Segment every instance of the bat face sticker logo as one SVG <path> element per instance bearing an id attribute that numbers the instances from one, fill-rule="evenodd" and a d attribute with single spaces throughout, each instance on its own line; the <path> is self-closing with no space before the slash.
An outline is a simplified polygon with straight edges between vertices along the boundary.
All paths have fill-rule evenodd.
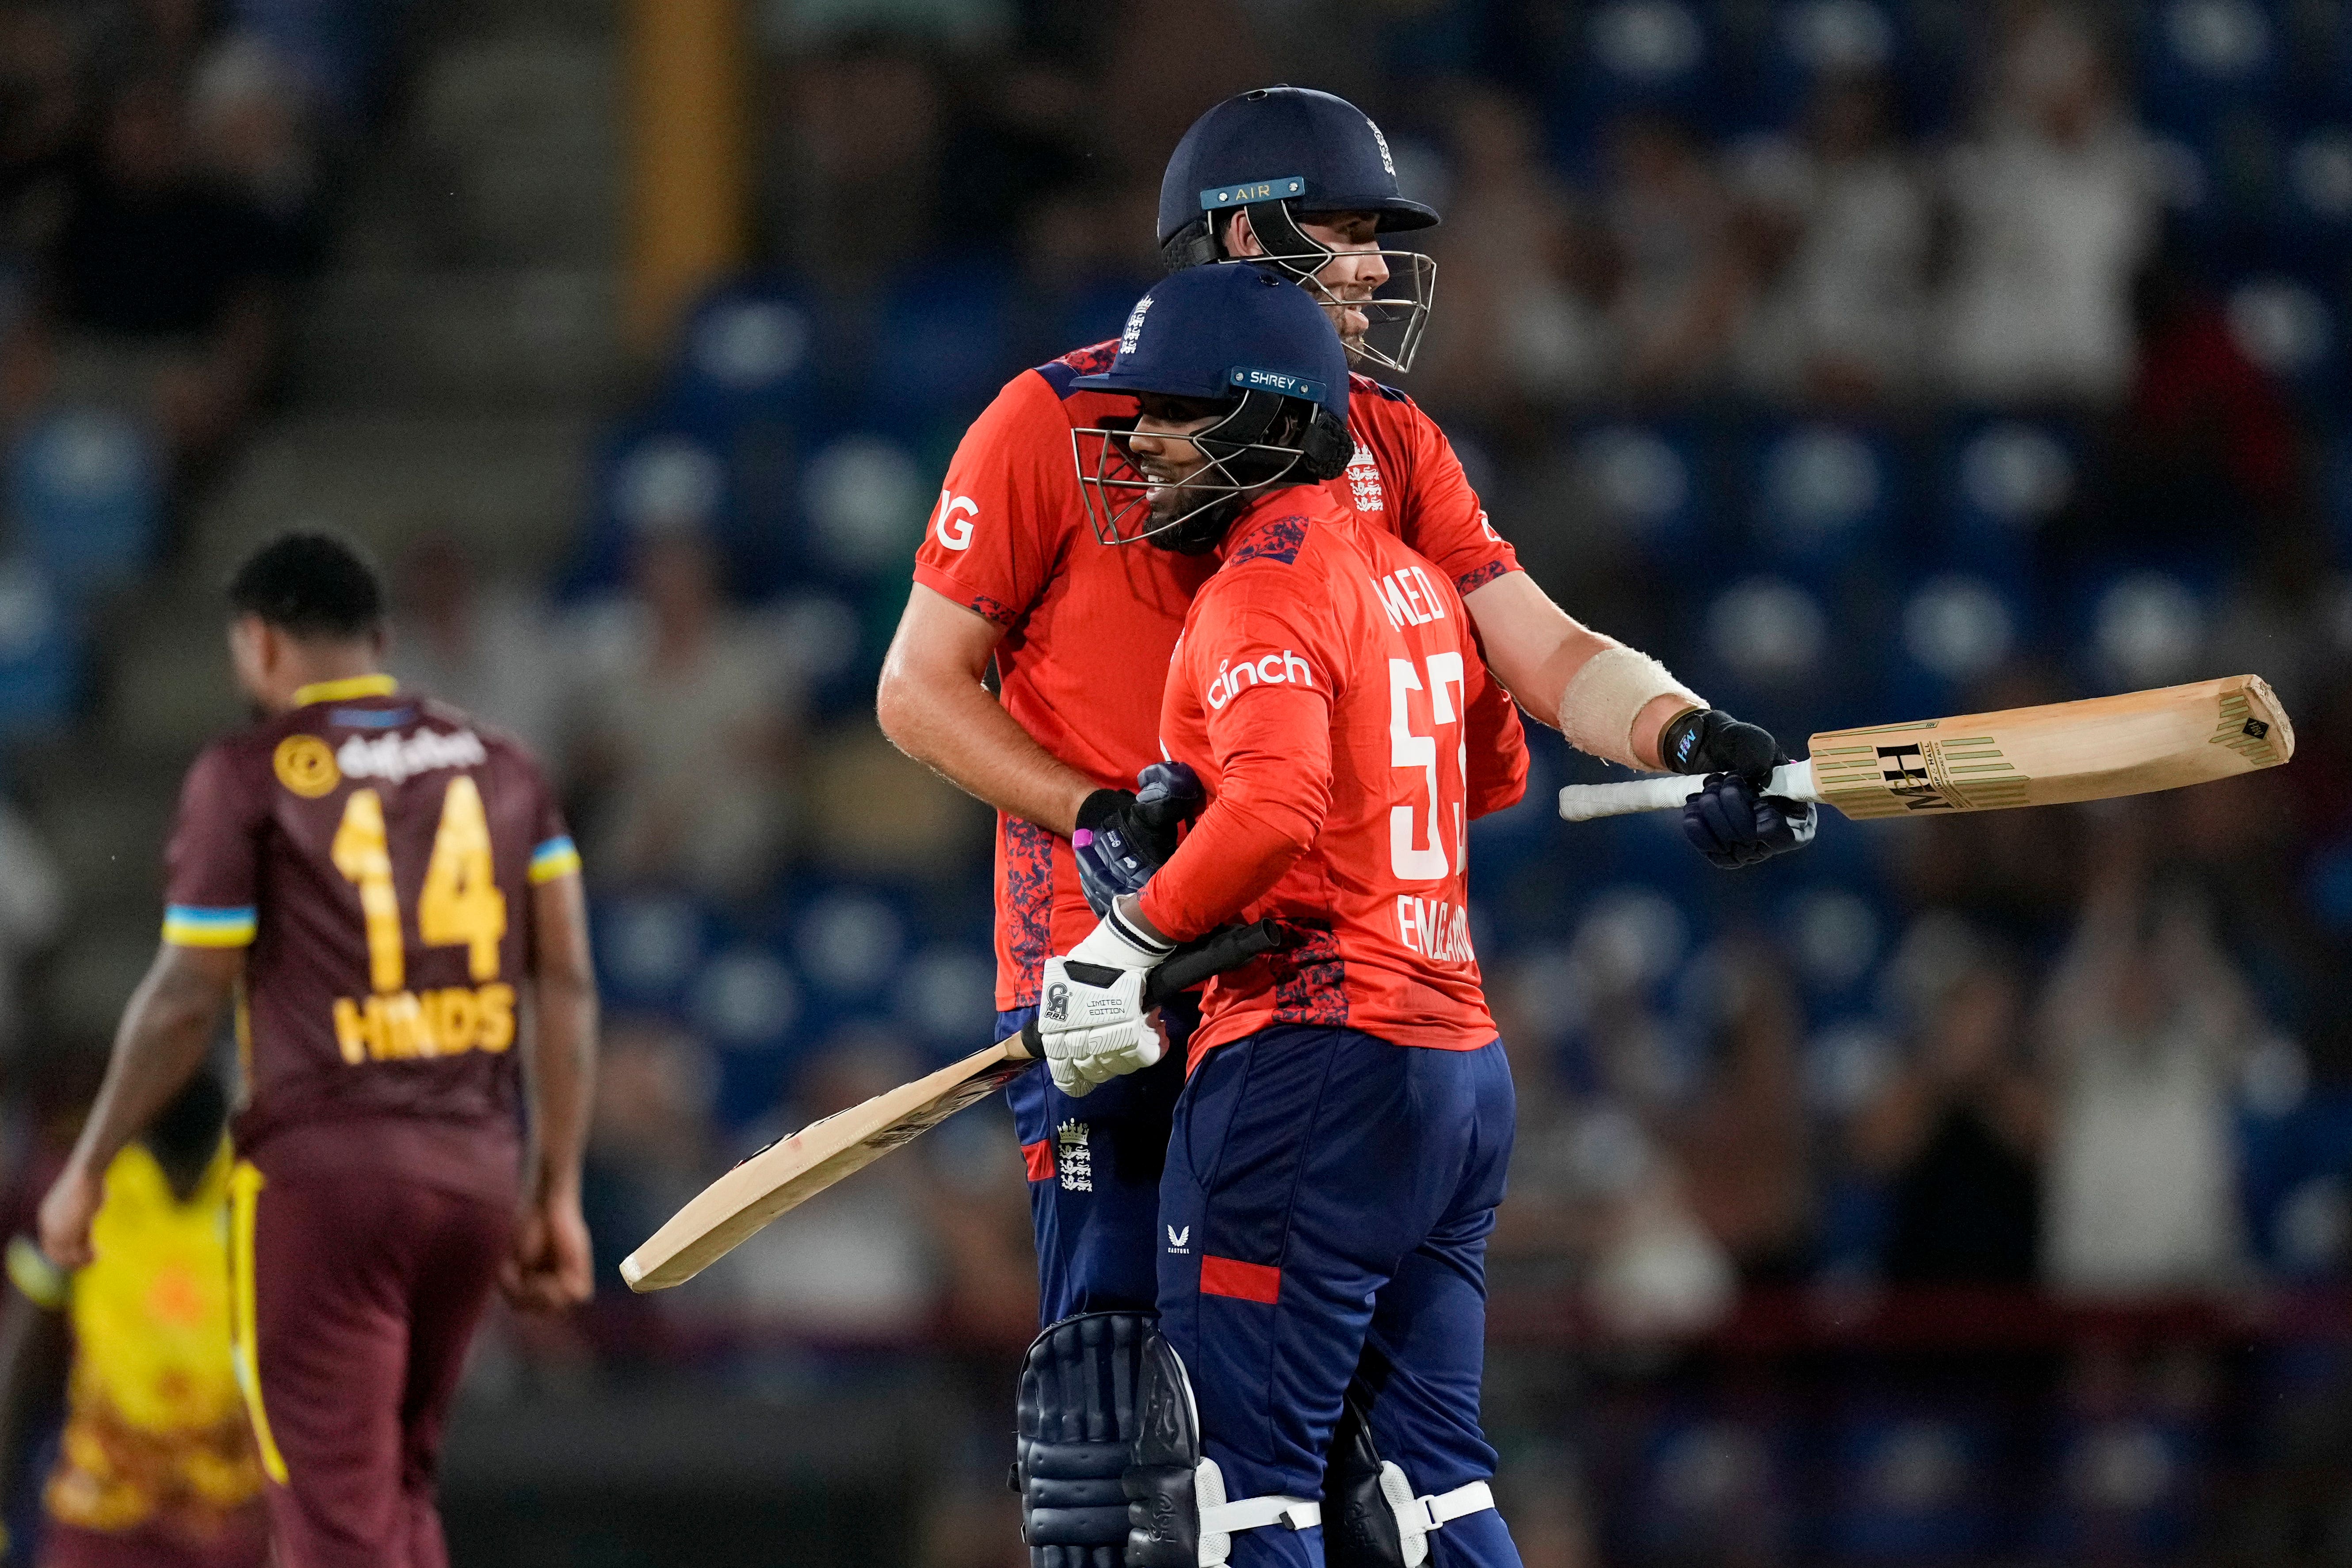
<path id="1" fill-rule="evenodd" d="M 1051 1021 L 1063 1022 L 1067 1020 L 1069 994 L 1067 985 L 1057 981 L 1047 988 L 1045 1003 L 1045 1016 Z"/>
<path id="2" fill-rule="evenodd" d="M 1950 803 L 1937 790 L 1924 754 L 1916 745 L 1878 746 L 1875 749 L 1885 785 L 1890 793 L 1904 800 L 1907 810 L 1950 809 Z"/>

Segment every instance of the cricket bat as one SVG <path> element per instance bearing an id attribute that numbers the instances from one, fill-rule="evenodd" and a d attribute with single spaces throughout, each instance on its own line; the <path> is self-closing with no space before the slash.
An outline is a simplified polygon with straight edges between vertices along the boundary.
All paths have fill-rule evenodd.
<path id="1" fill-rule="evenodd" d="M 1808 758 L 1776 768 L 1767 794 L 1831 805 L 1850 817 L 1867 819 L 2062 804 L 2159 792 L 2279 765 L 2292 757 L 2294 742 L 2291 722 L 2270 687 L 2258 676 L 2240 676 L 2114 696 L 1906 723 L 1821 732 L 1810 737 Z M 1678 807 L 1703 784 L 1696 775 L 1667 775 L 1615 784 L 1567 786 L 1559 793 L 1559 814 L 1570 821 Z"/>
<path id="2" fill-rule="evenodd" d="M 637 1292 L 667 1289 L 685 1282 L 782 1215 L 982 1099 L 1043 1056 L 1034 1018 L 1021 1033 L 901 1087 L 823 1119 L 750 1155 L 692 1198 L 619 1266 L 625 1282 Z M 1284 945 L 1284 934 L 1275 921 L 1223 929 L 1181 950 L 1150 972 L 1143 989 L 1146 1005 L 1154 1005 Z"/>

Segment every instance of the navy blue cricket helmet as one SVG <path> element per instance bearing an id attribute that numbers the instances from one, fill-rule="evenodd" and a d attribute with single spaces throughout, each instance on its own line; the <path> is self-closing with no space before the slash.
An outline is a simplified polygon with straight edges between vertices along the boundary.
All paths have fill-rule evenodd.
<path id="1" fill-rule="evenodd" d="M 1390 279 L 1379 289 L 1343 286 L 1337 293 L 1318 278 L 1339 253 L 1303 232 L 1298 219 L 1348 212 L 1370 212 L 1380 233 L 1420 229 L 1440 222 L 1436 211 L 1401 195 L 1390 146 L 1376 123 L 1349 100 L 1316 89 L 1282 85 L 1245 92 L 1221 102 L 1195 121 L 1179 142 L 1163 176 L 1157 228 L 1164 264 L 1171 271 L 1226 260 L 1220 215 L 1244 212 L 1266 253 L 1263 258 L 1310 289 L 1341 319 L 1349 353 L 1400 372 L 1410 369 L 1433 296 L 1434 263 L 1415 251 L 1378 250 Z"/>
<path id="2" fill-rule="evenodd" d="M 1133 419 L 1074 431 L 1074 453 L 1090 519 L 1103 543 L 1150 541 L 1191 553 L 1212 548 L 1248 499 L 1278 483 L 1323 482 L 1343 473 L 1355 447 L 1347 422 L 1349 372 L 1347 354 L 1316 300 L 1268 268 L 1242 265 L 1197 268 L 1170 275 L 1139 300 L 1129 318 L 1109 369 L 1073 380 L 1076 389 L 1186 399 L 1216 422 L 1186 437 L 1206 461 L 1199 471 L 1176 479 L 1150 472 L 1129 447 Z"/>

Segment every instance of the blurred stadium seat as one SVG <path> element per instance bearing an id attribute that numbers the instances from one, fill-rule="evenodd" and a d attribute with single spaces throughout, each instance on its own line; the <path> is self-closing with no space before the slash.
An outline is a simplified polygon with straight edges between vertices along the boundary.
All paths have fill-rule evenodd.
<path id="1" fill-rule="evenodd" d="M 1935 1407 L 1872 1411 L 1846 1415 L 1832 1438 L 1834 1459 L 1829 1490 L 1836 1500 L 1828 1522 L 1828 1552 L 1848 1562 L 1949 1562 L 2002 1549 L 2000 1521 L 1987 1494 L 1997 1458 L 1991 1424 L 1943 1405 Z"/>
<path id="2" fill-rule="evenodd" d="M 1752 489 L 1752 548 L 1760 560 L 1811 584 L 1822 584 L 1887 553 L 1908 500 L 1895 445 L 1881 432 L 1840 424 L 1807 422 L 1766 430 L 1756 439 L 1745 464 Z"/>
<path id="3" fill-rule="evenodd" d="M 77 595 L 129 583 L 146 566 L 156 543 L 163 503 L 163 467 L 144 427 L 119 415 L 89 409 L 63 409 L 33 422 L 16 439 L 8 465 L 8 507 L 23 542 L 62 590 Z"/>
<path id="4" fill-rule="evenodd" d="M 0 735 L 13 739 L 55 731 L 72 715 L 79 694 L 81 655 L 79 625 L 74 605 L 39 563 L 22 555 L 0 561 Z"/>

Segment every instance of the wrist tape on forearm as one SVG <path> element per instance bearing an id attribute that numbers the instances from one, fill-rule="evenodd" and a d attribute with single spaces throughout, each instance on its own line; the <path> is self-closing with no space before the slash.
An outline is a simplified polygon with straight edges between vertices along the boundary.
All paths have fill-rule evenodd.
<path id="1" fill-rule="evenodd" d="M 1704 708 L 1709 705 L 1682 684 L 1657 659 L 1633 648 L 1621 646 L 1607 648 L 1586 661 L 1569 680 L 1559 698 L 1558 726 L 1570 743 L 1591 755 L 1633 767 L 1654 766 L 1636 756 L 1633 744 L 1633 729 L 1639 715 L 1654 699 L 1668 695 L 1691 707 Z"/>

